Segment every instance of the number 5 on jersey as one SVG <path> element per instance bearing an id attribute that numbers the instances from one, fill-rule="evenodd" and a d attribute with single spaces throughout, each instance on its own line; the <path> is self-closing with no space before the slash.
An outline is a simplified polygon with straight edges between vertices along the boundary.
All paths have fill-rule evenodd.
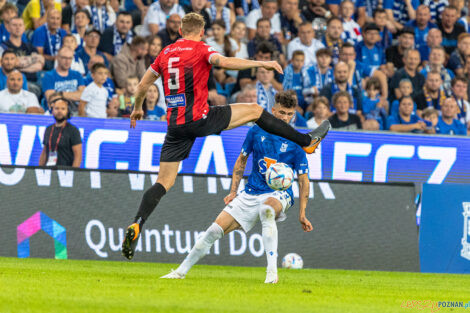
<path id="1" fill-rule="evenodd" d="M 168 71 L 169 73 L 168 86 L 170 90 L 175 90 L 175 91 L 179 90 L 180 85 L 179 82 L 179 68 L 177 67 L 172 67 L 173 64 L 179 62 L 180 58 L 178 57 L 173 57 L 168 59 Z"/>

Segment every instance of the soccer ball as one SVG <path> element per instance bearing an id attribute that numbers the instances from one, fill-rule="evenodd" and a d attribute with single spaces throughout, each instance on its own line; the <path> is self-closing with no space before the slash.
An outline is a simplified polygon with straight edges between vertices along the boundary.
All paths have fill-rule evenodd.
<path id="1" fill-rule="evenodd" d="M 271 165 L 266 172 L 266 181 L 269 187 L 274 190 L 280 190 L 280 191 L 288 189 L 292 184 L 294 176 L 292 169 L 288 165 L 284 163 L 276 163 Z"/>
<path id="2" fill-rule="evenodd" d="M 299 255 L 295 253 L 290 253 L 286 255 L 285 255 L 282 260 L 282 266 L 283 268 L 292 269 L 302 269 L 303 267 L 303 260 L 300 255 Z"/>

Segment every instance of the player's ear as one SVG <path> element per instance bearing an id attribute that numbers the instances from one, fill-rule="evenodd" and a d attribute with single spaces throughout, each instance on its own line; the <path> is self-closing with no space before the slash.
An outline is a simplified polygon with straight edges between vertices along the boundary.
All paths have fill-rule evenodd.
<path id="1" fill-rule="evenodd" d="M 182 29 L 180 26 L 179 31 L 180 36 L 184 36 L 182 34 Z"/>
<path id="2" fill-rule="evenodd" d="M 204 27 L 200 32 L 200 37 L 203 38 L 204 36 L 204 31 L 205 33 Z"/>

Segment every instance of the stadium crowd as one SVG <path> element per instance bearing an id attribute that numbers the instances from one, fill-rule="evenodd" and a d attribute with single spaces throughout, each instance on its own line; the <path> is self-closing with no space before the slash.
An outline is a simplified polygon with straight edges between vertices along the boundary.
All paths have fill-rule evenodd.
<path id="1" fill-rule="evenodd" d="M 59 96 L 70 100 L 72 115 L 102 118 L 128 117 L 131 113 L 138 82 L 160 51 L 180 38 L 178 31 L 182 17 L 189 12 L 201 13 L 206 22 L 205 42 L 224 55 L 261 60 L 277 60 L 284 68 L 284 75 L 260 68 L 240 71 L 227 71 L 221 68 L 213 68 L 208 83 L 210 105 L 219 105 L 238 102 L 255 102 L 269 110 L 273 107 L 275 94 L 281 90 L 294 90 L 299 101 L 293 126 L 314 128 L 325 119 L 329 119 L 333 128 L 348 130 L 388 130 L 399 132 L 464 135 L 470 130 L 470 1 L 458 0 L 261 0 L 156 0 L 73 0 L 69 3 L 52 0 L 2 0 L 0 4 L 0 50 L 1 60 L 0 83 L 0 112 L 51 114 L 51 97 Z M 165 106 L 161 79 L 148 92 L 144 107 L 146 119 L 165 120 Z"/>

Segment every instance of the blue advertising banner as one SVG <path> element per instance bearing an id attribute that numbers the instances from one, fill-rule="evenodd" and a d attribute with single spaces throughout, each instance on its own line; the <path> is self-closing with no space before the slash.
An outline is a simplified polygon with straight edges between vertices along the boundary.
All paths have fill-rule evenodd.
<path id="1" fill-rule="evenodd" d="M 359 181 L 370 182 L 419 182 L 436 184 L 447 183 L 470 183 L 470 138 L 464 137 L 431 136 L 404 134 L 331 131 L 320 147 L 319 151 L 309 157 L 310 179 Z M 83 156 L 82 167 L 92 169 L 122 169 L 158 172 L 159 167 L 160 147 L 164 140 L 167 126 L 165 122 L 139 121 L 136 129 L 130 129 L 129 120 L 113 119 L 96 119 L 75 117 L 70 121 L 79 128 L 83 139 Z M 0 165 L 37 165 L 42 147 L 42 140 L 46 126 L 54 122 L 51 116 L 0 114 Z M 180 173 L 191 173 L 229 175 L 240 152 L 248 127 L 241 127 L 216 135 L 197 139 L 189 158 L 181 163 Z M 0 179 L 6 175 L 0 169 Z M 247 175 L 251 170 L 251 166 L 247 166 Z"/>
<path id="2" fill-rule="evenodd" d="M 421 224 L 419 238 L 420 262 L 422 272 L 449 273 L 470 273 L 470 185 L 433 185 L 425 184 L 423 187 L 423 197 L 421 217 Z"/>

